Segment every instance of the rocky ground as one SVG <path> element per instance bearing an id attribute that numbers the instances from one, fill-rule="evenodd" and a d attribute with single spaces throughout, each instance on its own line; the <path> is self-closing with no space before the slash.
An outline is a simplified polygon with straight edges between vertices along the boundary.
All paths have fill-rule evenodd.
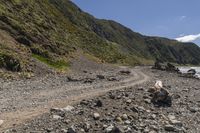
<path id="1" fill-rule="evenodd" d="M 64 108 L 60 108 L 54 105 L 48 112 L 32 120 L 27 121 L 22 124 L 6 130 L 3 132 L 21 132 L 19 133 L 28 132 L 53 132 L 79 133 L 83 132 L 96 133 L 116 133 L 125 132 L 129 133 L 140 132 L 148 133 L 167 132 L 176 132 L 195 133 L 200 132 L 200 84 L 199 80 L 189 78 L 179 77 L 178 74 L 161 71 L 153 70 L 147 67 L 134 68 L 135 71 L 141 71 L 150 77 L 148 81 L 138 85 L 126 86 L 119 90 L 113 90 L 99 96 L 92 98 L 86 98 L 75 104 L 66 104 Z M 170 106 L 164 104 L 159 106 L 151 103 L 151 95 L 148 91 L 154 84 L 156 80 L 162 80 L 165 87 L 172 95 L 172 105 Z"/>

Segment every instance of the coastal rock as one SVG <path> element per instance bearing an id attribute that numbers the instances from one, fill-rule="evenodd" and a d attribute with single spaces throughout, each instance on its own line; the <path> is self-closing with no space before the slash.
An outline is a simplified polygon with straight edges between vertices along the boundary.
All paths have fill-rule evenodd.
<path id="1" fill-rule="evenodd" d="M 190 75 L 194 76 L 196 74 L 196 70 L 195 69 L 191 69 L 187 71 L 187 74 Z"/>

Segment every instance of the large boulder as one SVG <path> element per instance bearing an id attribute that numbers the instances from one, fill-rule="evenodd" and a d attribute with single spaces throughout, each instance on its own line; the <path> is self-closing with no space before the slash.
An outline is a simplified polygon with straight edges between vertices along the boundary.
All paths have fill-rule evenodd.
<path id="1" fill-rule="evenodd" d="M 167 71 L 171 71 L 178 72 L 180 70 L 173 65 L 174 64 L 168 63 L 167 63 L 166 68 Z"/>
<path id="2" fill-rule="evenodd" d="M 193 76 L 196 74 L 196 70 L 195 69 L 191 69 L 187 71 L 187 74 Z"/>
<path id="3" fill-rule="evenodd" d="M 155 85 L 154 86 L 154 91 L 150 91 L 152 92 L 152 100 L 151 98 L 152 103 L 162 105 L 166 105 L 171 106 L 172 101 L 170 100 L 172 100 L 171 95 L 168 91 L 168 90 L 163 88 L 163 86 L 162 81 L 156 81 Z"/>

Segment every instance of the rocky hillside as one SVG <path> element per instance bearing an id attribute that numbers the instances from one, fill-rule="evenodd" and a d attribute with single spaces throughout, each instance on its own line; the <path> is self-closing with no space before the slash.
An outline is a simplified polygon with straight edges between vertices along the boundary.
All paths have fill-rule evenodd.
<path id="1" fill-rule="evenodd" d="M 196 45 L 192 43 L 188 43 L 186 44 L 164 38 L 154 37 L 147 37 L 133 31 L 114 21 L 97 19 L 90 15 L 84 12 L 69 0 L 5 0 L 7 1 L 0 0 L 0 67 L 7 70 L 12 71 L 35 72 L 40 65 L 36 65 L 39 61 L 51 67 L 62 71 L 67 69 L 70 64 L 70 60 L 80 54 L 84 55 L 88 57 L 102 62 L 115 63 L 120 63 L 133 65 L 138 64 L 150 64 L 155 58 L 159 58 L 164 61 L 168 61 L 183 64 L 200 64 L 200 48 Z"/>

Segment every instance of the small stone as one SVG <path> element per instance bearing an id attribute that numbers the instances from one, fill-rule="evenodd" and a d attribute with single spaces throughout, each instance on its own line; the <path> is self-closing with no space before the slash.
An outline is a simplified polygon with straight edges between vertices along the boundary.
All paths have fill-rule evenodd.
<path id="1" fill-rule="evenodd" d="M 69 105 L 67 106 L 64 108 L 63 107 L 63 111 L 68 112 L 72 112 L 70 111 L 74 110 L 74 107 Z"/>
<path id="2" fill-rule="evenodd" d="M 128 125 L 131 124 L 131 121 L 127 120 L 124 122 L 124 123 Z"/>
<path id="3" fill-rule="evenodd" d="M 188 89 L 183 89 L 182 91 L 188 92 L 190 90 Z"/>
<path id="4" fill-rule="evenodd" d="M 139 87 L 138 90 L 143 91 L 144 89 L 145 88 Z"/>
<path id="5" fill-rule="evenodd" d="M 149 127 L 155 131 L 158 131 L 159 129 L 157 126 L 153 125 L 152 125 Z"/>
<path id="6" fill-rule="evenodd" d="M 171 120 L 175 120 L 177 118 L 173 115 L 168 115 L 168 118 L 171 122 Z"/>
<path id="7" fill-rule="evenodd" d="M 91 127 L 92 126 L 88 123 L 85 123 L 83 127 L 83 128 L 85 132 L 89 132 L 89 131 Z"/>
<path id="8" fill-rule="evenodd" d="M 68 129 L 67 133 L 77 133 L 73 127 L 72 127 Z"/>
<path id="9" fill-rule="evenodd" d="M 117 118 L 116 116 L 116 121 L 121 123 L 122 122 L 122 118 L 118 116 Z"/>
<path id="10" fill-rule="evenodd" d="M 127 114 L 123 114 L 122 117 L 123 120 L 127 120 L 128 119 L 128 115 Z"/>
<path id="11" fill-rule="evenodd" d="M 64 133 L 68 133 L 68 130 L 66 129 L 62 129 L 61 132 Z"/>
<path id="12" fill-rule="evenodd" d="M 105 129 L 106 133 L 122 133 L 121 129 L 118 128 L 118 127 L 111 125 L 109 126 Z"/>
<path id="13" fill-rule="evenodd" d="M 144 102 L 148 104 L 151 104 L 151 100 L 149 99 L 144 99 Z"/>
<path id="14" fill-rule="evenodd" d="M 133 101 L 130 99 L 129 99 L 125 102 L 129 104 Z"/>
<path id="15" fill-rule="evenodd" d="M 157 117 L 156 116 L 155 114 L 152 114 L 151 117 L 153 120 Z"/>
<path id="16" fill-rule="evenodd" d="M 176 131 L 176 128 L 172 125 L 165 125 L 164 129 L 167 131 Z"/>
<path id="17" fill-rule="evenodd" d="M 95 107 L 102 107 L 103 105 L 102 101 L 101 100 L 97 100 L 95 103 Z"/>
<path id="18" fill-rule="evenodd" d="M 5 122 L 2 120 L 0 120 L 0 126 Z"/>
<path id="19" fill-rule="evenodd" d="M 148 113 L 152 112 L 150 110 L 146 110 L 147 114 Z"/>
<path id="20" fill-rule="evenodd" d="M 58 119 L 62 119 L 62 117 L 58 115 L 53 115 L 53 119 L 60 120 Z"/>
<path id="21" fill-rule="evenodd" d="M 199 111 L 199 109 L 194 107 L 191 107 L 189 108 L 190 112 L 195 113 Z"/>
<path id="22" fill-rule="evenodd" d="M 93 116 L 95 120 L 98 120 L 100 118 L 100 114 L 98 113 L 94 113 Z"/>
<path id="23" fill-rule="evenodd" d="M 145 128 L 143 132 L 145 133 L 149 133 L 151 131 L 147 128 Z"/>
<path id="24" fill-rule="evenodd" d="M 182 122 L 177 120 L 171 120 L 171 122 L 170 120 L 171 124 L 181 127 L 183 126 Z"/>
<path id="25" fill-rule="evenodd" d="M 97 75 L 97 78 L 101 79 L 105 79 L 105 76 L 103 75 Z"/>

